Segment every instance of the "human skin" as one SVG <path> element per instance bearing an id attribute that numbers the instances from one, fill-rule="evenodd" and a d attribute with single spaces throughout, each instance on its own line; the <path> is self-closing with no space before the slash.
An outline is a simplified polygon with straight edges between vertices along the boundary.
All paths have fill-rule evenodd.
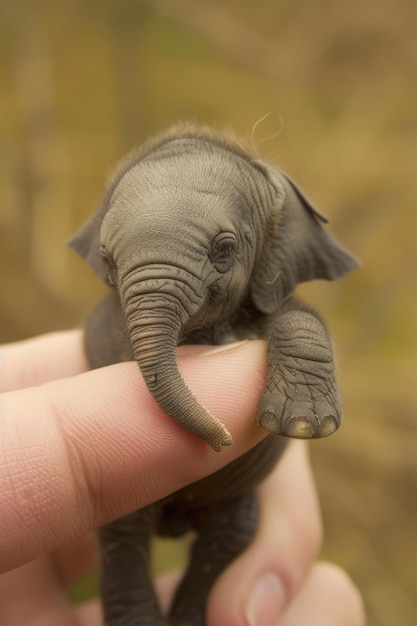
<path id="1" fill-rule="evenodd" d="M 159 408 L 147 391 L 134 363 L 121 364 L 87 373 L 80 331 L 69 331 L 3 347 L 0 351 L 0 532 L 0 622 L 8 626 L 101 624 L 98 603 L 72 609 L 65 596 L 69 587 L 96 564 L 95 544 L 89 532 L 110 520 L 153 501 L 219 468 L 257 443 L 264 436 L 254 419 L 266 370 L 263 342 L 244 342 L 224 350 L 189 347 L 179 351 L 180 368 L 191 388 L 212 411 L 222 409 L 222 416 L 236 443 L 219 455 L 188 436 Z M 279 466 L 259 489 L 261 516 L 257 534 L 250 548 L 226 570 L 212 591 L 208 606 L 208 625 L 242 626 L 252 624 L 295 626 L 303 623 L 360 626 L 365 622 L 358 593 L 344 573 L 330 565 L 314 564 L 321 540 L 320 515 L 303 442 L 295 442 L 290 445 Z M 175 575 L 158 582 L 159 593 L 165 599 L 170 596 Z M 263 614 L 257 612 L 250 600 L 257 588 Z M 161 444 L 156 452 L 150 442 L 157 428 Z M 112 406 L 122 408 L 115 424 Z M 179 468 L 178 453 L 183 461 Z M 142 417 L 138 424 L 138 408 Z"/>

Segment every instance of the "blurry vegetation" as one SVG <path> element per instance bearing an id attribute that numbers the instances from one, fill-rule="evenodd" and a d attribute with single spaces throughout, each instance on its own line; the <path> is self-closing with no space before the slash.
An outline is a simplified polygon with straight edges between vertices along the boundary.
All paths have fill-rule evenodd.
<path id="1" fill-rule="evenodd" d="M 189 118 L 222 127 L 230 126 L 239 134 L 252 136 L 259 154 L 283 167 L 302 183 L 319 208 L 331 218 L 331 229 L 362 261 L 362 269 L 339 283 L 308 285 L 299 290 L 324 314 L 336 339 L 346 419 L 342 430 L 328 441 L 313 443 L 312 450 L 326 526 L 324 556 L 347 567 L 365 595 L 371 626 L 411 626 L 417 622 L 416 462 L 417 408 L 416 362 L 417 348 L 416 230 L 415 191 L 417 139 L 417 5 L 413 0 L 317 1 L 181 0 L 4 0 L 0 6 L 0 277 L 0 341 L 8 341 L 80 323 L 101 292 L 98 282 L 66 247 L 64 242 L 97 205 L 110 169 L 128 149 L 178 119 Z"/>

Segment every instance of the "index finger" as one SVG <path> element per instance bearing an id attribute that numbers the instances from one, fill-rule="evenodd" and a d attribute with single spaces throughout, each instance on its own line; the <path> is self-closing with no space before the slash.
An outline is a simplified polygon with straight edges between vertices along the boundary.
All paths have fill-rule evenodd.
<path id="1" fill-rule="evenodd" d="M 257 409 L 265 378 L 265 345 L 261 342 L 250 342 L 244 345 L 205 356 L 178 358 L 182 372 L 199 399 L 212 413 L 220 418 L 233 435 L 234 445 L 218 454 L 179 426 L 163 412 L 150 395 L 135 363 L 124 363 L 0 396 L 0 511 L 0 568 L 4 572 L 110 520 L 142 507 L 214 471 L 242 454 L 262 439 L 266 432 L 256 425 Z"/>

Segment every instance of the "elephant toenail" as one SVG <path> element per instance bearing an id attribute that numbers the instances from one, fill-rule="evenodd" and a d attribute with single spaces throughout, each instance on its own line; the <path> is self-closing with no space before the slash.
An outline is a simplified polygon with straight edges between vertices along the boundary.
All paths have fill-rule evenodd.
<path id="1" fill-rule="evenodd" d="M 331 415 L 327 415 L 319 421 L 319 437 L 325 437 L 331 434 L 337 430 L 339 424 L 335 417 Z"/>
<path id="2" fill-rule="evenodd" d="M 278 425 L 277 418 L 273 410 L 269 409 L 265 409 L 262 413 L 258 420 L 259 425 L 260 425 L 268 431 L 273 433 L 278 431 Z"/>
<path id="3" fill-rule="evenodd" d="M 285 424 L 285 431 L 283 432 L 286 436 L 303 439 L 309 439 L 314 437 L 315 433 L 314 428 L 311 422 L 308 418 L 300 416 L 293 416 L 288 419 Z"/>

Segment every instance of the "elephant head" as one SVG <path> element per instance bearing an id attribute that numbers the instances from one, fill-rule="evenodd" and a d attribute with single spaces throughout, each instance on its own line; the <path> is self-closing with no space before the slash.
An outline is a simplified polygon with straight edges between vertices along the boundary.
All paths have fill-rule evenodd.
<path id="1" fill-rule="evenodd" d="M 324 220 L 310 205 L 291 181 L 269 165 L 255 160 L 239 147 L 221 137 L 197 131 L 184 133 L 173 132 L 149 147 L 123 167 L 111 185 L 98 211 L 70 243 L 104 281 L 117 291 L 124 314 L 134 354 L 149 390 L 159 404 L 176 420 L 190 431 L 206 440 L 216 451 L 231 443 L 230 433 L 199 404 L 181 377 L 176 360 L 176 348 L 180 340 L 193 329 L 221 324 L 230 319 L 249 297 L 262 315 L 271 313 L 295 287 L 297 283 L 316 278 L 335 279 L 357 265 L 353 258 L 333 241 L 319 223 Z"/>

